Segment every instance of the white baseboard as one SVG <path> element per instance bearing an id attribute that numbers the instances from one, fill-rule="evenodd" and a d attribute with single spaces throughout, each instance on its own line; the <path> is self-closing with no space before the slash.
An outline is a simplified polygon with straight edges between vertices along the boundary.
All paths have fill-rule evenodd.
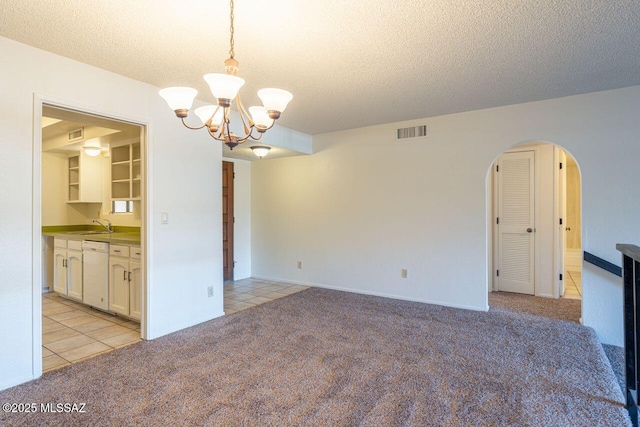
<path id="1" fill-rule="evenodd" d="M 553 295 L 544 293 L 539 293 L 541 294 L 535 294 L 534 296 L 538 297 L 549 298 L 553 299 L 554 297 Z"/>
<path id="2" fill-rule="evenodd" d="M 0 384 L 0 391 L 4 390 L 35 379 L 34 375 L 30 375 L 24 377 L 11 379 L 11 380 L 1 383 Z"/>
<path id="3" fill-rule="evenodd" d="M 307 282 L 264 276 L 254 275 L 251 277 L 258 279 L 288 283 L 296 285 L 321 288 L 349 292 L 359 294 L 375 296 L 399 300 L 423 303 L 461 309 L 464 309 L 474 311 L 488 311 L 489 309 L 488 305 L 484 308 L 473 307 L 469 306 L 445 303 L 441 301 L 419 299 L 396 295 L 384 293 L 367 291 L 358 289 L 336 286 Z"/>
<path id="4" fill-rule="evenodd" d="M 181 324 L 174 328 L 158 331 L 154 331 L 150 333 L 146 340 L 151 340 L 156 339 L 169 334 L 188 328 L 213 319 L 224 316 L 224 311 L 220 311 L 212 316 L 207 315 L 199 319 Z"/>

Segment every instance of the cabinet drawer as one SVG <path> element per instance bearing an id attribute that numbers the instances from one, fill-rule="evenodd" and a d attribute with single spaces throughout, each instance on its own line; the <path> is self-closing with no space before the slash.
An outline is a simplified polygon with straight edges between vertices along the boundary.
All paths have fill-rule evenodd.
<path id="1" fill-rule="evenodd" d="M 82 249 L 82 241 L 68 240 L 68 249 L 72 250 L 76 250 L 81 251 Z"/>
<path id="2" fill-rule="evenodd" d="M 141 249 L 142 248 L 133 246 L 131 247 L 130 248 L 130 258 L 137 259 L 141 259 Z"/>
<path id="3" fill-rule="evenodd" d="M 129 246 L 117 245 L 110 245 L 110 254 L 111 256 L 124 257 L 129 257 Z"/>
<path id="4" fill-rule="evenodd" d="M 54 247 L 59 248 L 67 248 L 67 241 L 66 239 L 54 238 Z"/>

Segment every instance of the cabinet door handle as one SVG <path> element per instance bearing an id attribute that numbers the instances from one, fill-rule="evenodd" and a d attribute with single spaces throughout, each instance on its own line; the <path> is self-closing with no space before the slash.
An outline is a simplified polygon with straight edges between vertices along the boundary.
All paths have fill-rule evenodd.
<path id="1" fill-rule="evenodd" d="M 68 267 L 68 263 L 66 259 L 63 259 L 63 267 L 66 267 L 64 268 Z"/>
<path id="2" fill-rule="evenodd" d="M 131 272 L 128 272 L 128 281 L 131 282 Z"/>
<path id="3" fill-rule="evenodd" d="M 127 279 L 127 271 L 124 271 L 123 280 L 126 281 Z"/>

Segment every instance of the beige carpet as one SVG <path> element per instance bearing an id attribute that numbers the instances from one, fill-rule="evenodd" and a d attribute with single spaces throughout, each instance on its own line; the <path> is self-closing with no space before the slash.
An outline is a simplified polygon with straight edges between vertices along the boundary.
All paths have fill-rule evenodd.
<path id="1" fill-rule="evenodd" d="M 545 298 L 528 295 L 505 292 L 491 292 L 489 295 L 489 301 L 490 309 L 495 312 L 522 314 L 528 314 L 545 317 L 552 319 L 563 320 L 576 323 L 580 323 L 581 311 L 581 300 L 573 299 L 559 299 Z"/>
<path id="2" fill-rule="evenodd" d="M 211 425 L 284 426 L 288 425 L 381 426 L 629 426 L 620 389 L 593 331 L 577 324 L 507 311 L 475 312 L 319 289 L 311 289 L 149 342 L 143 342 L 44 375 L 41 379 L 0 392 L 0 402 L 86 402 L 86 414 L 0 414 L 0 425 Z"/>

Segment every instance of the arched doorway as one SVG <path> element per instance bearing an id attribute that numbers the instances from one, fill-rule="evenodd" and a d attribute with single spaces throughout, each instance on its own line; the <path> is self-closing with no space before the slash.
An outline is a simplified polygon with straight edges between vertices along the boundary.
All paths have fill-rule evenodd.
<path id="1" fill-rule="evenodd" d="M 578 164 L 570 154 L 559 146 L 546 142 L 528 142 L 515 145 L 499 155 L 490 167 L 487 183 L 490 228 L 488 245 L 491 249 L 489 291 L 526 295 L 556 299 L 568 299 L 581 300 L 582 295 L 581 204 L 581 180 Z M 581 307 L 581 303 L 573 303 L 577 307 Z"/>

